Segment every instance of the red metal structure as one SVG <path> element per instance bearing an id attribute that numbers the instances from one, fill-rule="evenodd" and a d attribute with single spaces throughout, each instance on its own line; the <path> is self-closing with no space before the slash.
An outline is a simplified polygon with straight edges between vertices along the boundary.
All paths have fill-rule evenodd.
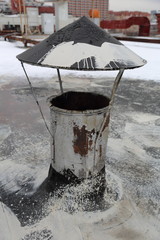
<path id="1" fill-rule="evenodd" d="M 130 18 L 123 20 L 114 20 L 110 21 L 104 20 L 101 21 L 100 26 L 105 29 L 126 29 L 132 26 L 133 25 L 139 25 L 139 36 L 149 36 L 150 30 L 150 22 L 148 18 L 146 17 L 130 17 Z"/>
<path id="2" fill-rule="evenodd" d="M 158 13 L 156 14 L 158 26 L 158 34 L 160 34 L 160 13 Z"/>
<path id="3" fill-rule="evenodd" d="M 37 7 L 39 8 L 39 14 L 46 13 L 51 13 L 55 15 L 55 8 L 52 6 L 41 6 Z"/>
<path id="4" fill-rule="evenodd" d="M 24 1 L 22 0 L 11 0 L 11 6 L 13 13 L 23 13 L 24 11 Z"/>

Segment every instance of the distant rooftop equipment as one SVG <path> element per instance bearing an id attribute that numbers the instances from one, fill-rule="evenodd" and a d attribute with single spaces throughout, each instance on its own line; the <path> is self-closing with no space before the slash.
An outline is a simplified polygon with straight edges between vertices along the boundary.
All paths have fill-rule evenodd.
<path id="1" fill-rule="evenodd" d="M 90 18 L 100 18 L 100 11 L 97 9 L 91 9 L 90 8 L 89 13 Z"/>
<path id="2" fill-rule="evenodd" d="M 91 9 L 90 8 L 89 13 L 90 18 L 92 21 L 93 22 L 99 26 L 100 26 L 100 11 L 97 9 Z"/>
<path id="3" fill-rule="evenodd" d="M 38 15 L 39 15 L 38 8 L 34 7 L 27 7 L 26 10 L 27 14 L 28 26 L 31 27 L 35 27 L 39 26 Z"/>
<path id="4" fill-rule="evenodd" d="M 45 34 L 52 34 L 54 32 L 55 20 L 55 16 L 51 13 L 43 13 L 41 14 L 42 26 L 42 32 Z"/>
<path id="5" fill-rule="evenodd" d="M 68 22 L 68 0 L 44 0 L 44 2 L 50 2 L 54 3 L 55 9 L 55 30 L 57 31 L 65 26 Z"/>

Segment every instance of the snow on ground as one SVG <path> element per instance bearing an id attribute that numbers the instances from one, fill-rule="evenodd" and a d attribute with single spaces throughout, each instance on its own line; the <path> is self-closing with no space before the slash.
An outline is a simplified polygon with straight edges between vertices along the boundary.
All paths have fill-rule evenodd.
<path id="1" fill-rule="evenodd" d="M 143 58 L 149 62 L 142 68 L 130 70 L 126 70 L 124 74 L 124 78 L 136 79 L 145 80 L 149 80 L 160 81 L 160 67 L 159 69 L 160 63 L 160 45 L 158 44 L 143 43 L 135 42 L 131 42 L 123 41 L 122 43 Z M 24 73 L 21 66 L 20 62 L 16 59 L 16 55 L 17 55 L 26 50 L 21 43 L 17 42 L 12 42 L 0 41 L 0 50 L 1 54 L 0 63 L 0 78 L 1 76 L 0 82 L 4 81 L 3 76 L 11 78 L 6 81 L 13 81 L 11 76 L 15 77 L 19 77 L 24 76 Z M 79 77 L 84 78 L 92 78 L 115 77 L 116 73 L 115 71 L 95 71 L 97 72 L 91 71 L 77 71 L 61 70 L 61 74 L 66 76 L 67 75 Z M 29 77 L 33 77 L 34 79 L 38 79 L 45 76 L 46 80 L 57 75 L 56 69 L 45 68 L 34 66 L 29 65 L 25 65 Z"/>

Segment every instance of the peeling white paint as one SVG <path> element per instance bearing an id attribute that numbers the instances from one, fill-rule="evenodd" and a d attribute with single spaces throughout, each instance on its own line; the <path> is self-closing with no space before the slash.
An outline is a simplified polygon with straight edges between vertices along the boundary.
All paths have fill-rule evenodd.
<path id="1" fill-rule="evenodd" d="M 112 61 L 117 61 L 124 64 L 124 65 L 128 66 L 131 61 L 133 66 L 129 67 L 142 66 L 145 64 L 145 61 L 129 49 L 123 45 L 118 45 L 106 42 L 101 45 L 101 47 L 89 45 L 90 44 L 80 43 L 76 43 L 75 45 L 73 41 L 70 42 L 64 42 L 60 44 L 55 47 L 47 54 L 45 58 L 41 63 L 43 65 L 56 66 L 58 67 L 69 68 L 74 64 L 81 61 L 82 60 L 84 61 L 83 68 L 86 68 L 86 61 L 88 66 L 87 58 L 89 58 L 94 57 L 96 62 L 96 69 L 105 69 L 108 64 Z M 113 69 L 112 66 L 111 69 Z"/>

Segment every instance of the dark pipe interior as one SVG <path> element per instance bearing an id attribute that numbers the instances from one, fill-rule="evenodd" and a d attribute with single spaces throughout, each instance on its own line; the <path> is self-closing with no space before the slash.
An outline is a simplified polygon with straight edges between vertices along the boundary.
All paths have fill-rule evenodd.
<path id="1" fill-rule="evenodd" d="M 102 95 L 96 93 L 84 92 L 77 92 L 72 91 L 64 93 L 63 94 L 52 99 L 51 100 L 51 106 L 54 106 L 62 109 L 69 110 L 83 111 L 88 110 L 94 110 L 98 109 L 103 108 L 109 105 L 110 98 L 109 100 L 109 98 Z"/>

